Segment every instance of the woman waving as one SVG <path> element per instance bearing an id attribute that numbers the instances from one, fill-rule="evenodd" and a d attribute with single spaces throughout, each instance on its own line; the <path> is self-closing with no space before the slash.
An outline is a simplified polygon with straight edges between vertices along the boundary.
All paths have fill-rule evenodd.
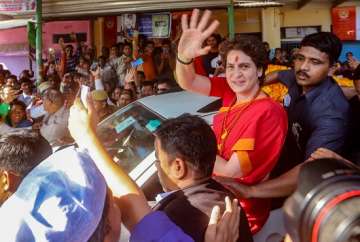
<path id="1" fill-rule="evenodd" d="M 176 73 L 179 84 L 184 89 L 205 95 L 222 97 L 223 106 L 214 118 L 213 129 L 216 135 L 218 144 L 218 156 L 214 170 L 214 175 L 228 178 L 235 183 L 251 185 L 266 180 L 277 161 L 286 136 L 287 128 L 287 119 L 286 114 L 282 107 L 262 92 L 260 87 L 264 71 L 264 65 L 266 61 L 266 51 L 262 43 L 254 38 L 245 38 L 238 42 L 230 42 L 227 46 L 225 72 L 226 78 L 209 78 L 195 74 L 193 59 L 208 52 L 211 47 L 202 47 L 204 42 L 215 30 L 220 23 L 215 20 L 208 27 L 211 11 L 205 11 L 199 21 L 200 10 L 194 9 L 189 23 L 186 14 L 182 18 L 182 26 L 183 32 L 179 43 L 177 56 Z M 235 187 L 230 187 L 239 197 L 240 203 L 246 212 L 251 229 L 254 234 L 259 231 L 266 221 L 270 210 L 270 200 L 243 198 Z"/>

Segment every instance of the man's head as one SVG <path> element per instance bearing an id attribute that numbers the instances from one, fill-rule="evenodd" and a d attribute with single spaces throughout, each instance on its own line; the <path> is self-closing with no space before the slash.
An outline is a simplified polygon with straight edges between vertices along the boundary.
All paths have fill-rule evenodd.
<path id="1" fill-rule="evenodd" d="M 108 97 L 106 91 L 102 90 L 95 90 L 91 92 L 92 98 L 94 103 L 94 107 L 97 113 L 98 113 L 105 109 L 107 105 L 107 99 Z"/>
<path id="2" fill-rule="evenodd" d="M 111 59 L 114 58 L 118 57 L 119 53 L 119 50 L 117 45 L 113 45 L 110 49 L 110 57 Z"/>
<path id="3" fill-rule="evenodd" d="M 349 61 L 353 59 L 353 53 L 352 52 L 348 52 L 347 51 L 346 56 L 347 61 Z"/>
<path id="4" fill-rule="evenodd" d="M 302 41 L 298 52 L 295 57 L 294 62 L 294 68 L 296 76 L 297 83 L 302 87 L 305 92 L 309 90 L 313 87 L 319 85 L 328 75 L 330 70 L 334 65 L 340 55 L 342 48 L 342 44 L 338 37 L 331 33 L 327 32 L 321 32 L 306 36 Z"/>
<path id="5" fill-rule="evenodd" d="M 144 72 L 140 71 L 137 71 L 136 74 L 136 78 L 137 80 L 140 84 L 144 82 L 145 80 L 145 76 Z"/>
<path id="6" fill-rule="evenodd" d="M 32 84 L 30 80 L 26 78 L 22 78 L 21 80 L 20 78 L 20 88 L 23 92 L 23 93 L 27 95 L 31 95 L 32 93 Z"/>
<path id="7" fill-rule="evenodd" d="M 163 80 L 159 80 L 157 84 L 157 94 L 159 94 L 167 92 L 171 89 L 171 86 L 168 79 L 161 79 Z"/>
<path id="8" fill-rule="evenodd" d="M 22 179 L 36 166 L 44 159 L 49 156 L 52 152 L 51 146 L 38 132 L 25 129 L 24 130 L 8 132 L 0 137 L 0 174 L 1 178 L 0 197 L 0 204 L 2 204 L 11 194 L 15 192 Z"/>
<path id="9" fill-rule="evenodd" d="M 118 101 L 122 92 L 122 89 L 119 87 L 115 87 L 113 91 L 111 96 L 114 101 Z"/>
<path id="10" fill-rule="evenodd" d="M 101 57 L 98 57 L 99 64 L 101 68 L 104 68 L 106 64 L 106 58 L 103 56 L 99 56 Z"/>
<path id="11" fill-rule="evenodd" d="M 212 50 L 215 51 L 217 50 L 219 42 L 217 37 L 216 34 L 212 34 L 211 36 L 206 39 L 206 45 L 211 47 Z"/>
<path id="12" fill-rule="evenodd" d="M 150 54 L 151 56 L 154 50 L 155 46 L 155 45 L 153 41 L 148 41 L 145 43 L 145 47 L 144 50 L 145 54 L 150 56 Z"/>
<path id="13" fill-rule="evenodd" d="M 268 42 L 264 41 L 263 44 L 266 51 L 266 52 L 270 52 L 270 46 Z"/>
<path id="14" fill-rule="evenodd" d="M 65 49 L 66 57 L 68 58 L 72 57 L 73 53 L 73 46 L 69 44 L 70 45 L 66 45 Z"/>
<path id="15" fill-rule="evenodd" d="M 197 180 L 211 177 L 217 152 L 216 138 L 210 126 L 202 119 L 198 117 L 189 115 L 185 115 L 174 119 L 170 119 L 164 122 L 155 133 L 155 147 L 157 162 L 158 175 L 161 183 L 165 191 L 170 191 L 188 186 L 192 184 Z"/>
<path id="16" fill-rule="evenodd" d="M 130 43 L 125 43 L 123 49 L 123 54 L 126 56 L 130 57 L 132 53 L 132 47 Z"/>
<path id="17" fill-rule="evenodd" d="M 121 93 L 119 98 L 117 104 L 119 107 L 123 107 L 131 103 L 134 99 L 132 90 L 127 89 L 123 89 Z"/>
<path id="18" fill-rule="evenodd" d="M 9 119 L 10 124 L 12 127 L 16 127 L 18 124 L 24 120 L 26 120 L 26 105 L 22 102 L 15 99 L 10 105 L 10 112 L 8 117 Z"/>
<path id="19" fill-rule="evenodd" d="M 150 96 L 155 94 L 154 86 L 154 82 L 152 81 L 144 81 L 142 84 L 141 92 L 141 96 L 143 97 Z"/>
<path id="20" fill-rule="evenodd" d="M 45 111 L 49 113 L 50 114 L 52 114 L 56 112 L 62 108 L 64 104 L 64 99 L 63 95 L 59 90 L 53 89 L 47 89 L 43 97 L 43 103 Z"/>
<path id="21" fill-rule="evenodd" d="M 31 72 L 31 74 L 29 70 L 24 70 L 20 73 L 19 78 L 20 79 L 24 78 L 31 79 L 29 78 L 33 77 L 33 72 Z"/>
<path id="22" fill-rule="evenodd" d="M 276 48 L 275 51 L 275 58 L 280 60 L 282 56 L 282 52 L 281 48 Z"/>
<path id="23" fill-rule="evenodd" d="M 17 77 L 14 75 L 9 75 L 11 76 L 7 77 L 6 81 L 6 85 L 14 87 L 18 86 L 17 85 Z"/>

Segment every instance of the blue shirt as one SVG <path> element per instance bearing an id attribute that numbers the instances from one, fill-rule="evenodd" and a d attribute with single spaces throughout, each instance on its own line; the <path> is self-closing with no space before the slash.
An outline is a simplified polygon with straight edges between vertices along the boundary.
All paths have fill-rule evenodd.
<path id="1" fill-rule="evenodd" d="M 164 212 L 156 211 L 146 215 L 134 228 L 132 232 L 131 230 L 130 242 L 190 242 L 194 242 L 192 238 L 183 232 L 178 226 L 174 224 Z"/>
<path id="2" fill-rule="evenodd" d="M 284 99 L 284 105 L 288 114 L 288 132 L 284 147 L 278 165 L 275 170 L 277 176 L 308 159 L 315 150 L 321 147 L 327 148 L 338 153 L 342 152 L 348 131 L 349 119 L 349 104 L 341 89 L 335 81 L 329 76 L 317 86 L 313 88 L 305 94 L 302 93 L 302 87 L 297 84 L 294 70 L 288 70 L 279 72 L 279 80 L 288 87 L 288 94 Z"/>

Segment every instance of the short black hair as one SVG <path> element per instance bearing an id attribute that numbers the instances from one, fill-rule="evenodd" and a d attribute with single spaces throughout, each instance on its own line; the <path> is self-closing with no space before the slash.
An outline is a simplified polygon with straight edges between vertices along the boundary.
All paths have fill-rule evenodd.
<path id="1" fill-rule="evenodd" d="M 186 114 L 177 118 L 169 119 L 163 122 L 156 132 L 155 135 L 160 142 L 162 148 L 168 155 L 181 158 L 189 164 L 193 170 L 205 177 L 211 176 L 216 158 L 217 150 L 217 146 L 215 134 L 209 125 L 201 118 L 193 115 Z"/>
<path id="2" fill-rule="evenodd" d="M 20 84 L 25 83 L 30 84 L 28 85 L 32 86 L 32 81 L 29 79 L 25 77 L 22 77 L 19 81 Z"/>
<path id="3" fill-rule="evenodd" d="M 338 59 L 341 53 L 342 49 L 342 43 L 338 37 L 334 34 L 329 32 L 318 32 L 320 33 L 316 33 L 308 35 L 304 37 L 300 44 L 300 47 L 310 46 L 318 50 L 327 54 L 328 55 L 330 64 L 333 65 Z"/>
<path id="4" fill-rule="evenodd" d="M 146 86 L 150 86 L 154 87 L 155 82 L 151 80 L 146 80 L 144 81 L 143 81 L 141 85 L 142 87 Z"/>
<path id="5" fill-rule="evenodd" d="M 23 102 L 19 100 L 16 99 L 14 100 L 10 103 L 10 108 L 11 110 L 13 106 L 18 105 L 16 106 L 21 106 L 24 110 L 25 112 L 26 108 L 26 104 Z"/>
<path id="6" fill-rule="evenodd" d="M 25 129 L 8 132 L 0 137 L 0 169 L 13 172 L 23 178 L 36 166 L 44 159 L 51 155 L 52 149 L 50 145 L 47 140 L 43 137 L 36 131 Z"/>

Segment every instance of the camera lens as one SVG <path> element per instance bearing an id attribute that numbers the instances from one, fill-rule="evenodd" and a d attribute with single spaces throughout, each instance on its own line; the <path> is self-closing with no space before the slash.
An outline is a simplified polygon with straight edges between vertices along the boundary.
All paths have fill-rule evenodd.
<path id="1" fill-rule="evenodd" d="M 287 200 L 284 206 L 285 216 L 285 223 L 287 230 L 294 242 L 336 242 L 359 241 L 360 231 L 360 171 L 358 167 L 350 163 L 332 159 L 321 159 L 304 165 L 300 173 L 297 191 Z"/>

